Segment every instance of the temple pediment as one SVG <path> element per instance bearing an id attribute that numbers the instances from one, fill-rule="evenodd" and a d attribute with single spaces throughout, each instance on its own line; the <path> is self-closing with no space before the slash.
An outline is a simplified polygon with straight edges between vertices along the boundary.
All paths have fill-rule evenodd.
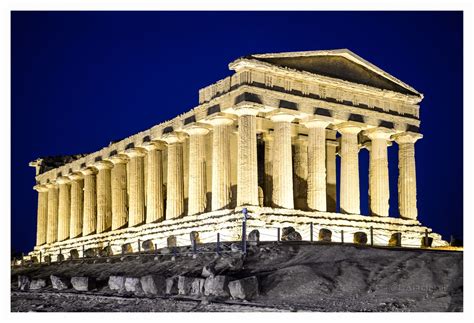
<path id="1" fill-rule="evenodd" d="M 269 54 L 255 54 L 244 57 L 244 59 L 253 59 L 273 65 L 338 79 L 382 89 L 389 90 L 410 95 L 423 96 L 418 91 L 350 51 L 346 49 L 341 49 L 337 50 L 312 51 L 298 52 L 293 52 Z"/>

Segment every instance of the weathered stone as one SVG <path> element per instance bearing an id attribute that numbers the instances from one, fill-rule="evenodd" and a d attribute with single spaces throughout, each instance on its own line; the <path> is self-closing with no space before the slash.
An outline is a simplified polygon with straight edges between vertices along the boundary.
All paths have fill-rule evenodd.
<path id="1" fill-rule="evenodd" d="M 62 290 L 68 289 L 70 286 L 70 282 L 67 278 L 54 275 L 50 275 L 50 279 L 52 284 L 53 289 Z"/>
<path id="2" fill-rule="evenodd" d="M 176 247 L 177 245 L 177 240 L 175 236 L 169 236 L 167 239 L 167 247 L 169 248 Z"/>
<path id="3" fill-rule="evenodd" d="M 89 291 L 95 288 L 96 284 L 96 282 L 95 278 L 89 277 L 72 277 L 71 279 L 71 283 L 74 289 L 78 291 Z"/>
<path id="4" fill-rule="evenodd" d="M 57 257 L 57 261 L 60 262 L 61 262 L 65 260 L 65 258 L 63 254 L 58 254 Z"/>
<path id="5" fill-rule="evenodd" d="M 151 251 L 155 250 L 155 246 L 153 242 L 153 240 L 149 239 L 151 240 L 146 240 L 142 242 L 142 249 L 145 251 Z"/>
<path id="6" fill-rule="evenodd" d="M 330 230 L 323 228 L 321 230 L 320 228 L 318 240 L 321 241 L 327 242 L 331 242 L 332 238 L 332 232 Z"/>
<path id="7" fill-rule="evenodd" d="M 178 277 L 172 277 L 166 279 L 166 289 L 165 291 L 166 295 L 174 295 L 178 293 Z"/>
<path id="8" fill-rule="evenodd" d="M 205 279 L 201 278 L 195 278 L 192 283 L 190 295 L 193 296 L 199 297 L 203 295 L 204 295 L 204 289 Z"/>
<path id="9" fill-rule="evenodd" d="M 260 234 L 258 230 L 257 229 L 253 229 L 248 235 L 247 240 L 251 245 L 257 245 L 259 242 L 260 238 Z"/>
<path id="10" fill-rule="evenodd" d="M 90 258 L 92 258 L 97 257 L 98 253 L 98 252 L 97 248 L 88 248 L 90 249 L 86 249 L 84 253 L 85 253 L 85 257 Z"/>
<path id="11" fill-rule="evenodd" d="M 30 285 L 30 280 L 28 276 L 23 275 L 19 275 L 18 278 L 18 288 L 23 291 L 25 291 L 29 289 Z"/>
<path id="12" fill-rule="evenodd" d="M 160 254 L 167 255 L 165 254 L 170 254 L 172 251 L 170 248 L 166 247 L 165 248 L 161 248 L 160 253 Z"/>
<path id="13" fill-rule="evenodd" d="M 215 276 L 206 278 L 204 286 L 204 294 L 207 296 L 212 296 L 225 297 L 229 296 L 228 283 L 229 280 L 227 276 L 219 275 Z"/>
<path id="14" fill-rule="evenodd" d="M 47 286 L 47 283 L 45 279 L 35 279 L 31 281 L 29 288 L 31 290 L 38 290 L 43 288 Z"/>
<path id="15" fill-rule="evenodd" d="M 178 279 L 178 294 L 181 295 L 190 295 L 191 290 L 192 286 L 193 278 L 188 277 L 184 276 L 179 276 Z"/>
<path id="16" fill-rule="evenodd" d="M 155 275 L 147 275 L 140 278 L 141 286 L 142 289 L 146 296 L 147 295 L 164 295 L 166 291 L 166 280 L 163 276 Z"/>
<path id="17" fill-rule="evenodd" d="M 228 286 L 231 296 L 235 299 L 250 300 L 258 296 L 258 279 L 254 276 L 253 276 L 229 282 Z"/>
<path id="18" fill-rule="evenodd" d="M 401 244 L 402 236 L 400 232 L 396 232 L 398 233 L 393 233 L 390 238 L 389 242 L 389 246 L 401 247 Z"/>
<path id="19" fill-rule="evenodd" d="M 199 232 L 195 231 L 191 231 L 190 234 L 190 241 L 192 246 L 193 244 L 194 243 L 199 244 L 200 242 Z"/>
<path id="20" fill-rule="evenodd" d="M 364 232 L 355 232 L 353 238 L 353 242 L 357 244 L 363 244 L 363 245 L 367 244 L 367 234 Z"/>
<path id="21" fill-rule="evenodd" d="M 239 243 L 232 243 L 231 246 L 231 251 L 234 252 L 241 252 L 242 250 L 242 245 Z"/>
<path id="22" fill-rule="evenodd" d="M 129 254 L 133 253 L 133 248 L 131 244 L 129 243 L 125 243 L 127 244 L 123 244 L 121 248 L 122 248 L 122 254 Z"/>
<path id="23" fill-rule="evenodd" d="M 107 247 L 102 248 L 99 253 L 101 257 L 108 257 L 113 255 L 113 252 L 111 247 L 109 246 L 105 246 Z"/>
<path id="24" fill-rule="evenodd" d="M 79 253 L 77 249 L 74 249 L 70 250 L 70 259 L 79 259 Z"/>
<path id="25" fill-rule="evenodd" d="M 209 264 L 209 265 L 204 266 L 202 270 L 202 274 L 201 275 L 206 278 L 215 275 L 215 268 L 213 264 Z"/>
<path id="26" fill-rule="evenodd" d="M 135 294 L 141 294 L 143 291 L 141 287 L 140 279 L 135 277 L 126 277 L 125 280 L 124 286 L 126 291 L 129 292 L 131 292 Z"/>
<path id="27" fill-rule="evenodd" d="M 125 277 L 121 276 L 110 276 L 108 282 L 109 289 L 112 290 L 122 292 L 125 290 Z"/>
<path id="28" fill-rule="evenodd" d="M 290 226 L 291 227 L 287 227 L 283 228 L 281 237 L 281 241 L 301 241 L 302 239 L 301 235 L 292 227 Z"/>

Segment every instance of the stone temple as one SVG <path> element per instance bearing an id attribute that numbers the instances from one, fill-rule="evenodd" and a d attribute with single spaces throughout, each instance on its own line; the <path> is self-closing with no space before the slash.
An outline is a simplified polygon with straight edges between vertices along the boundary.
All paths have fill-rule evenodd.
<path id="1" fill-rule="evenodd" d="M 228 65 L 235 74 L 199 90 L 199 105 L 187 112 L 90 154 L 69 156 L 64 159 L 41 158 L 29 164 L 36 167 L 36 184 L 34 188 L 38 193 L 36 248 L 28 256 L 56 259 L 62 255 L 77 255 L 88 250 L 105 250 L 117 255 L 125 244 L 135 251 L 138 247 L 137 241 L 145 241 L 158 248 L 166 246 L 172 237 L 180 245 L 190 245 L 190 232 L 197 231 L 201 241 L 215 241 L 218 232 L 224 236 L 241 239 L 242 207 L 249 209 L 248 230 L 257 229 L 263 234 L 262 240 L 277 240 L 276 229 L 292 225 L 307 241 L 309 224 L 313 223 L 314 233 L 326 228 L 333 231 L 332 241 L 343 239 L 335 232 L 344 231 L 345 242 L 352 242 L 354 233 L 372 230 L 382 244 L 388 244 L 393 234 L 402 233 L 402 245 L 421 246 L 427 233 L 434 247 L 448 245 L 440 236 L 417 221 L 415 142 L 422 137 L 420 133 L 419 105 L 424 96 L 411 87 L 346 49 L 251 55 L 239 58 Z M 360 214 L 359 168 L 358 154 L 361 149 L 369 150 L 369 214 Z M 387 151 L 394 144 L 398 145 L 398 174 L 389 174 Z M 398 192 L 389 192 L 389 176 L 398 176 Z M 390 194 L 398 194 L 398 211 L 389 209 Z M 336 158 L 340 158 L 340 183 L 336 181 Z"/>

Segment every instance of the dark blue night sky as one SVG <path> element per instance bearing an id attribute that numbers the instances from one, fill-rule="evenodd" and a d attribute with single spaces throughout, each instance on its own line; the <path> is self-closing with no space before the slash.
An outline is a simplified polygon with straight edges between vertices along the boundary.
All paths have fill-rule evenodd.
<path id="1" fill-rule="evenodd" d="M 423 93 L 425 98 L 421 105 L 421 131 L 425 137 L 416 144 L 419 220 L 449 240 L 451 234 L 462 238 L 463 191 L 463 17 L 461 12 L 69 12 L 13 12 L 12 17 L 11 79 L 12 83 L 12 229 L 12 248 L 27 252 L 35 245 L 37 193 L 33 189 L 35 169 L 28 167 L 28 162 L 42 156 L 92 152 L 108 145 L 109 141 L 123 138 L 187 111 L 198 104 L 198 89 L 230 75 L 228 63 L 241 56 L 253 53 L 347 48 Z M 389 148 L 391 187 L 391 216 L 397 216 L 397 144 Z M 362 149 L 360 156 L 361 204 L 363 214 L 367 214 L 368 166 L 368 152 Z"/>

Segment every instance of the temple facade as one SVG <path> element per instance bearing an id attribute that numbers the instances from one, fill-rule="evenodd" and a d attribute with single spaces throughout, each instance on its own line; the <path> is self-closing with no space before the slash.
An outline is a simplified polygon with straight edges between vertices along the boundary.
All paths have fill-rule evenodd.
<path id="1" fill-rule="evenodd" d="M 251 55 L 239 58 L 228 65 L 234 74 L 199 91 L 199 105 L 181 115 L 87 155 L 80 155 L 59 166 L 44 167 L 45 160 L 39 159 L 29 164 L 36 167 L 36 184 L 33 188 L 38 192 L 37 239 L 31 257 L 51 257 L 107 248 L 109 252 L 120 253 L 124 244 L 135 246 L 137 241 L 147 241 L 159 248 L 168 245 L 171 236 L 179 244 L 188 244 L 191 231 L 198 232 L 202 241 L 214 241 L 217 232 L 239 239 L 241 234 L 242 208 L 247 207 L 250 217 L 246 225 L 268 236 L 262 240 L 277 239 L 274 229 L 290 225 L 303 234 L 305 240 L 310 222 L 314 229 L 344 230 L 346 241 L 351 242 L 353 233 L 375 231 L 378 237 L 387 243 L 394 233 L 402 233 L 402 245 L 420 245 L 428 232 L 434 246 L 446 245 L 439 234 L 424 226 L 417 219 L 415 144 L 422 136 L 420 132 L 419 105 L 424 96 L 416 90 L 348 50 L 334 50 Z M 358 153 L 362 148 L 369 150 L 369 214 L 360 214 L 360 194 Z M 387 150 L 396 145 L 398 150 L 398 174 L 389 174 Z M 398 192 L 389 192 L 389 176 L 398 176 Z M 389 210 L 390 194 L 398 194 L 398 210 Z M 336 158 L 340 158 L 340 182 L 336 181 Z M 338 241 L 339 235 L 333 234 L 333 241 Z"/>

